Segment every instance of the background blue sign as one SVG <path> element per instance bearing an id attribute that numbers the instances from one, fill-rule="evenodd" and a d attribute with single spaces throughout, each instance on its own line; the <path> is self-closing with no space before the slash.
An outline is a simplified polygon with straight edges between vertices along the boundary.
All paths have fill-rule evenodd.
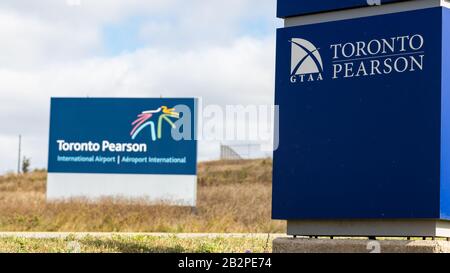
<path id="1" fill-rule="evenodd" d="M 197 153 L 197 144 L 195 137 L 196 103 L 195 99 L 130 99 L 94 98 L 53 98 L 51 102 L 51 110 L 48 171 L 52 173 L 93 173 L 116 174 L 161 174 L 196 175 Z M 190 139 L 178 141 L 172 138 L 172 127 L 181 132 L 190 132 Z M 180 126 L 175 122 L 185 120 L 190 121 L 189 128 Z M 179 111 L 184 109 L 190 110 L 190 115 Z"/>
<path id="2" fill-rule="evenodd" d="M 369 6 L 368 0 L 278 0 L 278 4 L 277 15 L 279 18 L 283 18 L 301 15 L 312 13 L 316 13 L 329 11 L 343 9 L 354 8 L 358 7 Z M 385 4 L 389 3 L 406 1 L 404 0 L 380 0 L 381 4 Z"/>
<path id="3" fill-rule="evenodd" d="M 275 219 L 364 219 L 385 218 L 410 219 L 417 218 L 450 219 L 449 195 L 450 191 L 449 166 L 450 109 L 448 101 L 448 80 L 443 75 L 448 72 L 448 57 L 443 68 L 441 59 L 443 47 L 442 32 L 448 33 L 448 9 L 432 8 L 422 10 L 279 29 L 277 35 L 276 104 L 280 106 L 280 138 L 279 147 L 274 156 L 273 213 Z M 443 9 L 445 21 L 443 29 Z M 450 35 L 445 34 L 446 41 Z"/>

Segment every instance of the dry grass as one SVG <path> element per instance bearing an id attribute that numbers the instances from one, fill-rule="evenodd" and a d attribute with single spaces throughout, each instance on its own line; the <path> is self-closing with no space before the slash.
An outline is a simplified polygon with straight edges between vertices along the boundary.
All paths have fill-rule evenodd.
<path id="1" fill-rule="evenodd" d="M 212 162 L 199 164 L 198 206 L 196 212 L 188 208 L 164 206 L 149 206 L 144 202 L 113 199 L 106 199 L 96 203 L 90 203 L 83 200 L 73 200 L 69 202 L 46 203 L 45 196 L 46 173 L 41 171 L 22 176 L 9 175 L 0 177 L 0 231 L 60 231 L 75 232 L 79 231 L 104 232 L 186 232 L 205 233 L 209 232 L 220 233 L 224 232 L 245 233 L 280 233 L 285 232 L 285 222 L 271 221 L 271 174 L 272 162 L 268 160 L 253 160 L 255 161 L 225 162 Z"/>
<path id="2" fill-rule="evenodd" d="M 13 238 L 0 238 L 0 252 L 3 253 L 242 253 L 246 252 L 257 253 L 270 253 L 272 249 L 271 245 L 266 239 L 260 238 L 209 238 L 205 237 L 197 238 L 179 238 L 175 236 L 168 237 L 138 236 L 129 237 L 125 236 L 114 236 L 110 238 L 101 238 L 89 236 L 81 238 L 69 237 L 65 238 L 55 239 Z"/>

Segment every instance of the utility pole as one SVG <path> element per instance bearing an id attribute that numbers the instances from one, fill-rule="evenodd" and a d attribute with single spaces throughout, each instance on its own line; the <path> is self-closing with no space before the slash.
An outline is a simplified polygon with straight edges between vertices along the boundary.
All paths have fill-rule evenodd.
<path id="1" fill-rule="evenodd" d="M 17 173 L 20 174 L 21 172 L 21 145 L 22 137 L 23 136 L 19 135 L 19 139 L 18 154 L 18 160 Z"/>

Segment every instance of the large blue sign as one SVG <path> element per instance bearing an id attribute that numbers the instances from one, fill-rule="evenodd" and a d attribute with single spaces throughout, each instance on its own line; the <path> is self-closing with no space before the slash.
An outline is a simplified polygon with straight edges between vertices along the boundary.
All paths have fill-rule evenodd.
<path id="1" fill-rule="evenodd" d="M 373 5 L 378 4 L 376 3 L 384 4 L 396 2 L 401 2 L 406 0 L 344 0 L 343 0 L 278 0 L 277 17 L 283 18 L 314 13 L 323 12 L 342 9 L 354 8 Z"/>
<path id="2" fill-rule="evenodd" d="M 51 102 L 51 112 L 48 168 L 50 173 L 91 173 L 114 174 L 159 174 L 196 175 L 197 151 L 197 143 L 195 139 L 195 122 L 196 116 L 195 107 L 196 99 L 146 99 L 54 98 Z"/>
<path id="3" fill-rule="evenodd" d="M 450 219 L 450 111 L 449 80 L 445 76 L 449 73 L 448 50 L 442 50 L 450 44 L 450 12 L 444 8 L 431 8 L 422 10 L 279 29 L 277 35 L 276 102 L 280 107 L 280 136 L 279 147 L 274 156 L 273 217 L 277 219 L 412 219 L 416 218 L 437 219 Z"/>

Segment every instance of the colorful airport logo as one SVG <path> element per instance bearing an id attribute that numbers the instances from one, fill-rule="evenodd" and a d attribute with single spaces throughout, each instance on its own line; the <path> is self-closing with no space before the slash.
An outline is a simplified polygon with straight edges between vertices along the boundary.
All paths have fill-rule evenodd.
<path id="1" fill-rule="evenodd" d="M 162 106 L 155 110 L 143 111 L 138 117 L 132 124 L 133 128 L 130 134 L 133 140 L 146 128 L 149 127 L 152 141 L 155 141 L 162 138 L 163 124 L 164 122 L 169 124 L 172 129 L 176 128 L 175 122 L 171 119 L 179 119 L 180 115 L 175 108 L 169 108 L 166 106 Z"/>

